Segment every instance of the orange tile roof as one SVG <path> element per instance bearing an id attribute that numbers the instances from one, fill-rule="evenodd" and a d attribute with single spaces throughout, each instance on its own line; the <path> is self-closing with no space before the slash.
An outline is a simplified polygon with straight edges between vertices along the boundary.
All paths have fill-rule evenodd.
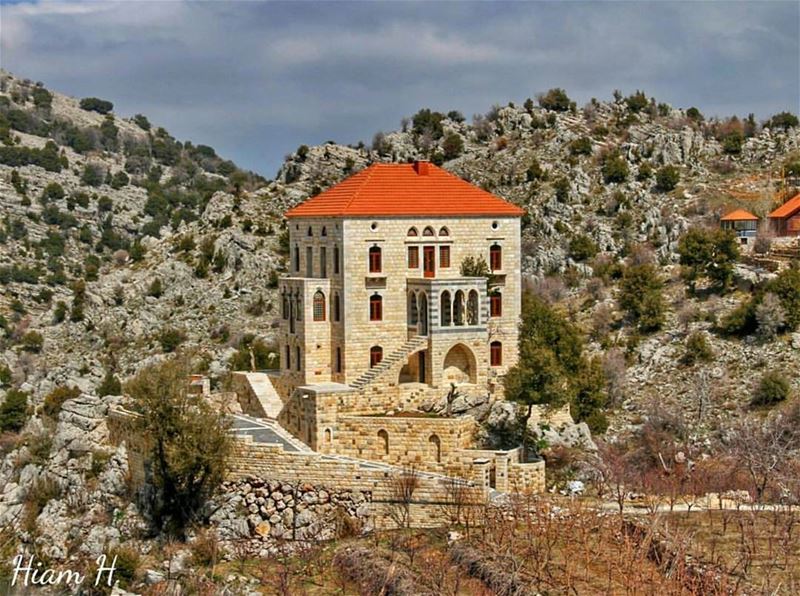
<path id="1" fill-rule="evenodd" d="M 800 210 L 800 194 L 797 194 L 781 206 L 769 214 L 769 218 L 785 218 L 793 215 Z"/>
<path id="2" fill-rule="evenodd" d="M 445 216 L 470 215 L 493 216 L 523 216 L 524 210 L 428 162 L 418 162 L 411 164 L 374 164 L 325 191 L 288 210 L 285 217 L 348 216 Z"/>
<path id="3" fill-rule="evenodd" d="M 751 213 L 742 209 L 738 209 L 734 211 L 727 214 L 721 218 L 721 221 L 746 221 L 759 220 L 759 218 Z"/>

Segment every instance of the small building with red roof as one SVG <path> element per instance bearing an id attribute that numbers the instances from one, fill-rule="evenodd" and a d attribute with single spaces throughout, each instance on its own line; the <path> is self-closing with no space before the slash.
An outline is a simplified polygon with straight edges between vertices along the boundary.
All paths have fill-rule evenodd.
<path id="1" fill-rule="evenodd" d="M 771 227 L 778 236 L 800 236 L 800 192 L 768 215 Z"/>
<path id="2" fill-rule="evenodd" d="M 452 383 L 485 391 L 517 360 L 517 330 L 521 307 L 520 224 L 525 210 L 425 160 L 403 164 L 374 164 L 286 211 L 290 248 L 289 273 L 279 283 L 281 306 L 280 345 L 283 393 L 317 384 L 338 385 L 343 391 L 390 390 L 395 387 L 415 388 L 420 395 L 429 389 L 445 393 Z M 490 275 L 477 277 L 462 275 L 461 264 L 468 259 L 484 263 Z"/>
<path id="3" fill-rule="evenodd" d="M 742 244 L 748 244 L 748 242 L 756 237 L 757 233 L 759 218 L 753 214 L 743 209 L 737 209 L 721 217 L 721 229 L 732 230 L 740 240 Z"/>

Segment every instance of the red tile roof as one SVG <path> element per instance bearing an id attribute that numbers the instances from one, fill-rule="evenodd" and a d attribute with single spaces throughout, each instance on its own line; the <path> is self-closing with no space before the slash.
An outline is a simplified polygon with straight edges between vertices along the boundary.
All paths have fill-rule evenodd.
<path id="1" fill-rule="evenodd" d="M 445 216 L 471 215 L 490 216 L 523 216 L 524 210 L 428 162 L 417 162 L 412 164 L 375 164 L 359 172 L 336 185 L 287 211 L 285 217 L 350 216 Z"/>
<path id="2" fill-rule="evenodd" d="M 727 214 L 721 218 L 721 221 L 756 221 L 760 219 L 751 213 L 742 209 L 738 209 L 734 211 Z"/>
<path id="3" fill-rule="evenodd" d="M 769 218 L 778 218 L 780 219 L 789 217 L 800 211 L 800 194 L 797 194 L 781 206 L 769 214 Z"/>

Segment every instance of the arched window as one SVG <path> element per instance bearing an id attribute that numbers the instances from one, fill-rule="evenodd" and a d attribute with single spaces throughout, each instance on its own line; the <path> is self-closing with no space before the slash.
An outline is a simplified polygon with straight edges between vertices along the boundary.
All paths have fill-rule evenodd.
<path id="1" fill-rule="evenodd" d="M 306 249 L 306 277 L 310 278 L 314 277 L 313 272 L 313 252 L 314 250 L 312 246 L 308 246 Z"/>
<path id="2" fill-rule="evenodd" d="M 443 291 L 441 295 L 440 306 L 441 317 L 440 326 L 445 327 L 451 325 L 452 313 L 452 305 L 451 296 L 449 291 Z"/>
<path id="3" fill-rule="evenodd" d="M 328 278 L 327 271 L 327 247 L 323 246 L 320 249 L 320 277 L 324 278 Z"/>
<path id="4" fill-rule="evenodd" d="M 309 225 L 307 232 L 307 236 L 312 237 L 313 235 L 313 228 L 310 226 Z"/>
<path id="5" fill-rule="evenodd" d="M 382 267 L 381 248 L 377 246 L 372 246 L 369 250 L 369 273 L 379 273 L 382 271 Z"/>
<path id="6" fill-rule="evenodd" d="M 382 360 L 383 356 L 383 350 L 381 346 L 374 346 L 370 348 L 370 368 L 377 366 Z"/>
<path id="7" fill-rule="evenodd" d="M 502 365 L 502 343 L 499 341 L 493 341 L 490 345 L 490 366 L 498 366 Z"/>
<path id="8" fill-rule="evenodd" d="M 435 233 L 432 227 L 429 226 L 424 228 L 423 232 L 423 236 L 426 237 L 431 237 L 435 236 Z"/>
<path id="9" fill-rule="evenodd" d="M 335 372 L 337 373 L 341 373 L 342 371 L 342 355 L 341 348 L 337 346 L 336 351 Z"/>
<path id="10" fill-rule="evenodd" d="M 464 293 L 462 290 L 458 290 L 454 295 L 453 312 L 453 323 L 457 326 L 463 326 L 465 317 L 464 316 L 465 302 Z"/>
<path id="11" fill-rule="evenodd" d="M 377 435 L 379 442 L 379 446 L 382 450 L 385 455 L 389 455 L 389 437 L 387 431 L 382 429 L 378 431 Z"/>
<path id="12" fill-rule="evenodd" d="M 369 311 L 370 321 L 382 321 L 382 297 L 376 293 L 370 297 L 369 302 Z"/>
<path id="13" fill-rule="evenodd" d="M 333 302 L 332 310 L 333 312 L 333 322 L 339 322 L 341 315 L 340 298 L 338 292 L 333 294 L 332 302 Z"/>
<path id="14" fill-rule="evenodd" d="M 409 310 L 408 325 L 416 325 L 418 321 L 418 316 L 419 314 L 416 294 L 412 292 L 413 293 L 409 293 Z"/>
<path id="15" fill-rule="evenodd" d="M 302 314 L 302 304 L 301 299 L 299 294 L 297 294 L 294 299 L 295 303 L 295 307 L 294 311 L 295 313 L 295 317 L 297 321 L 301 321 L 303 319 Z"/>
<path id="16" fill-rule="evenodd" d="M 295 351 L 295 367 L 297 371 L 301 371 L 301 350 L 300 346 L 296 346 Z"/>
<path id="17" fill-rule="evenodd" d="M 315 292 L 313 299 L 313 321 L 318 322 L 325 321 L 326 314 L 325 311 L 325 296 L 323 292 L 319 290 Z"/>
<path id="18" fill-rule="evenodd" d="M 429 442 L 431 446 L 432 454 L 434 457 L 436 462 L 439 463 L 441 462 L 441 441 L 436 434 L 432 434 L 429 438 Z"/>
<path id="19" fill-rule="evenodd" d="M 340 272 L 340 251 L 338 245 L 333 247 L 333 266 L 334 274 L 338 275 Z"/>
<path id="20" fill-rule="evenodd" d="M 332 443 L 332 431 L 329 427 L 324 430 L 324 442 L 328 444 Z"/>
<path id="21" fill-rule="evenodd" d="M 289 319 L 289 297 L 283 292 L 282 299 L 282 315 L 283 319 Z"/>
<path id="22" fill-rule="evenodd" d="M 295 245 L 294 249 L 293 262 L 293 268 L 295 272 L 300 272 L 300 250 L 298 245 Z"/>
<path id="23" fill-rule="evenodd" d="M 291 355 L 290 346 L 287 344 L 285 347 L 285 369 L 288 370 L 291 368 Z"/>
<path id="24" fill-rule="evenodd" d="M 414 227 L 410 227 L 407 233 L 408 238 L 409 237 L 416 237 L 418 236 L 418 232 L 416 228 Z"/>
<path id="25" fill-rule="evenodd" d="M 327 230 L 325 226 L 323 226 L 321 230 L 321 235 L 322 237 L 326 237 L 327 235 Z"/>
<path id="26" fill-rule="evenodd" d="M 497 244 L 493 244 L 490 248 L 490 267 L 491 271 L 497 271 L 502 270 L 502 250 L 501 246 Z"/>
<path id="27" fill-rule="evenodd" d="M 439 236 L 449 236 L 449 231 L 447 227 L 441 227 L 439 231 Z"/>
<path id="28" fill-rule="evenodd" d="M 502 317 L 502 292 L 496 291 L 490 295 L 490 317 Z"/>
<path id="29" fill-rule="evenodd" d="M 479 301 L 478 292 L 475 290 L 470 290 L 467 305 L 467 325 L 479 325 Z"/>

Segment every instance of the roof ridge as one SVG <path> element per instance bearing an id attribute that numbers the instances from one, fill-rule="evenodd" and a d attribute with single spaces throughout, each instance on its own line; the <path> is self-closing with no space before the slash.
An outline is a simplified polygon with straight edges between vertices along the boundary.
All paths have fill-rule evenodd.
<path id="1" fill-rule="evenodd" d="M 374 163 L 369 166 L 360 172 L 360 173 L 364 174 L 363 179 L 353 194 L 350 199 L 345 205 L 342 210 L 342 214 L 345 214 L 350 206 L 353 202 L 359 195 L 361 191 L 366 184 L 372 176 L 374 172 L 379 164 Z"/>

